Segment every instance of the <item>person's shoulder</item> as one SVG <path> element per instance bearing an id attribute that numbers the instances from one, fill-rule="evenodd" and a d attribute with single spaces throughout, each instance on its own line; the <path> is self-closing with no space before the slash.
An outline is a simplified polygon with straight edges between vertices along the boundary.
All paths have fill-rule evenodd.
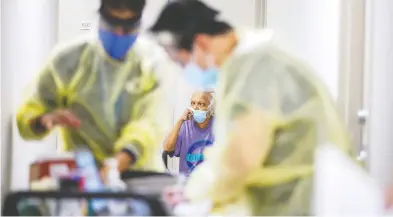
<path id="1" fill-rule="evenodd" d="M 98 42 L 96 34 L 87 34 L 71 40 L 69 41 L 57 44 L 52 51 L 50 56 L 53 61 L 71 58 L 76 56 L 79 60 L 79 57 L 86 49 L 92 45 L 97 43 Z"/>
<path id="2" fill-rule="evenodd" d="M 133 48 L 132 47 L 133 51 L 138 58 L 140 58 L 142 65 L 142 69 L 145 71 L 149 71 L 154 72 L 157 77 L 158 77 L 160 81 L 168 81 L 173 80 L 178 73 L 178 69 L 174 63 L 169 57 L 163 48 L 151 37 L 145 34 L 140 34 L 138 37 Z"/>
<path id="3" fill-rule="evenodd" d="M 239 56 L 246 55 L 257 50 L 262 46 L 271 45 L 274 41 L 274 31 L 270 29 L 255 29 L 243 28 L 239 28 L 235 30 L 236 34 L 238 37 L 238 42 L 233 52 L 235 56 Z"/>

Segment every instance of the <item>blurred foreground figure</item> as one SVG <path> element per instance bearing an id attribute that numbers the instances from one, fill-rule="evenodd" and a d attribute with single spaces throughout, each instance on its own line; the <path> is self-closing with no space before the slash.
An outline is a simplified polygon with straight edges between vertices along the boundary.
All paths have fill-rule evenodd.
<path id="1" fill-rule="evenodd" d="M 273 44 L 271 30 L 236 30 L 224 22 L 217 19 L 218 12 L 199 1 L 192 0 L 170 2 L 164 9 L 151 29 L 159 42 L 174 60 L 185 66 L 190 64 L 197 65 L 201 74 L 220 66 L 217 91 L 217 102 L 214 131 L 216 144 L 205 152 L 206 160 L 192 173 L 185 190 L 185 197 L 192 201 L 212 200 L 215 214 L 269 215 L 294 216 L 301 215 L 310 215 L 313 185 L 314 151 L 319 144 L 332 143 L 344 152 L 350 154 L 349 136 L 337 113 L 334 105 L 324 85 L 304 63 Z"/>
<path id="2" fill-rule="evenodd" d="M 154 47 L 145 38 L 138 36 L 142 13 L 145 6 L 145 0 L 101 0 L 99 31 L 97 36 L 72 43 L 59 49 L 49 58 L 49 62 L 43 68 L 28 98 L 17 112 L 17 123 L 20 134 L 24 139 L 35 140 L 43 138 L 55 127 L 61 127 L 64 144 L 63 151 L 71 151 L 79 147 L 86 147 L 90 149 L 101 164 L 105 158 L 113 157 L 118 152 L 118 169 L 122 171 L 127 170 L 131 165 L 133 169 L 154 170 L 164 170 L 161 159 L 157 154 L 164 136 L 163 131 L 168 116 L 161 101 L 164 101 L 162 82 L 158 73 L 155 60 L 158 46 Z"/>

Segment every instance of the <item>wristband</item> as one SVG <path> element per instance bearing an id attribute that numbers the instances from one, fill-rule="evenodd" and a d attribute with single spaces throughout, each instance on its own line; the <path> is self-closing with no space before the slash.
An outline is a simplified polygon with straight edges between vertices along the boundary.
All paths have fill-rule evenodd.
<path id="1" fill-rule="evenodd" d="M 134 163 L 136 162 L 139 155 L 137 150 L 131 145 L 127 146 L 119 151 L 125 153 L 129 155 L 131 159 L 130 165 L 136 164 Z"/>
<path id="2" fill-rule="evenodd" d="M 41 120 L 42 116 L 40 116 L 36 118 L 31 121 L 31 127 L 34 132 L 38 133 L 42 133 L 48 130 L 47 129 L 42 123 Z"/>

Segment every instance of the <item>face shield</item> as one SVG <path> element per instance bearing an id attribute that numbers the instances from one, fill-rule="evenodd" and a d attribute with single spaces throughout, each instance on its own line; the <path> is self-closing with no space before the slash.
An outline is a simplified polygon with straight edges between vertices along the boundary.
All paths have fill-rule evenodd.
<path id="1" fill-rule="evenodd" d="M 217 77 L 218 69 L 214 63 L 214 57 L 211 55 L 204 54 L 202 50 L 198 49 L 195 45 L 191 52 L 184 49 L 178 48 L 177 43 L 180 39 L 170 32 L 161 32 L 156 35 L 159 44 L 164 47 L 164 49 L 172 60 L 181 65 L 184 70 L 185 79 L 192 89 L 196 91 L 214 91 L 216 87 L 217 81 Z"/>

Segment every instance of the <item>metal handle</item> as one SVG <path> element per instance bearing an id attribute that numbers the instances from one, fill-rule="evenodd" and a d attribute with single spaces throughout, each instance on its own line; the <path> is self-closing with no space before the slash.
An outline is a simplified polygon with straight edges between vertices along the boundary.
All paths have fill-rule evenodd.
<path id="1" fill-rule="evenodd" d="M 368 110 L 364 109 L 357 111 L 357 115 L 358 123 L 363 126 L 364 125 L 365 125 L 369 116 L 369 114 Z M 364 144 L 362 144 L 361 147 L 361 149 L 357 157 L 357 161 L 358 160 L 362 162 L 363 162 L 367 159 L 368 155 L 368 153 Z"/>
<path id="2" fill-rule="evenodd" d="M 366 122 L 369 115 L 369 114 L 368 110 L 362 109 L 364 110 L 360 110 L 357 112 L 357 116 L 358 118 L 359 124 L 364 125 Z"/>
<path id="3" fill-rule="evenodd" d="M 366 150 L 362 150 L 362 152 L 361 150 L 358 156 L 357 155 L 357 160 L 363 162 L 367 159 L 368 155 Z"/>

